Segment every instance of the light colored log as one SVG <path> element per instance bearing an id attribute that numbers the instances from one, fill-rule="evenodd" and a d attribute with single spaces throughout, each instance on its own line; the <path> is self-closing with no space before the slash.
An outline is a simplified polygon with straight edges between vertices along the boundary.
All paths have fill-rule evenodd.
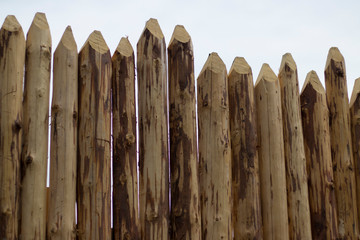
<path id="1" fill-rule="evenodd" d="M 282 60 L 278 76 L 280 85 L 281 94 L 282 116 L 283 121 L 284 150 L 286 174 L 288 205 L 289 225 L 289 238 L 298 240 L 305 239 L 311 239 L 311 227 L 307 177 L 306 164 L 304 148 L 304 143 L 301 119 L 300 103 L 298 81 L 297 66 L 290 53 L 286 53 L 282 58 Z"/>
<path id="2" fill-rule="evenodd" d="M 231 138 L 232 150 L 232 190 L 233 202 L 232 217 L 234 228 L 234 239 L 238 240 L 243 239 L 262 239 L 262 220 L 261 215 L 260 192 L 259 165 L 258 159 L 256 115 L 255 106 L 254 89 L 252 71 L 245 59 L 236 57 L 229 72 L 229 97 L 230 119 Z"/>
<path id="3" fill-rule="evenodd" d="M 174 30 L 168 49 L 169 87 L 170 131 L 170 147 L 171 191 L 171 239 L 189 239 L 201 239 L 201 217 L 199 201 L 199 180 L 197 154 L 196 119 L 195 85 L 194 74 L 194 63 L 193 48 L 191 38 L 183 26 L 177 25 Z"/>
<path id="4" fill-rule="evenodd" d="M 338 49 L 334 47 L 329 50 L 325 70 L 325 76 L 326 94 L 330 117 L 329 120 L 332 158 L 334 171 L 335 189 L 337 204 L 338 224 L 340 237 L 344 239 L 356 239 L 358 236 L 358 223 L 356 199 L 356 190 L 354 168 L 352 146 L 350 126 L 350 119 L 348 95 L 346 79 L 345 62 L 343 57 Z"/>
<path id="5" fill-rule="evenodd" d="M 329 126 L 329 112 L 326 101 L 325 91 L 315 71 L 311 71 L 307 75 L 300 97 L 301 105 L 304 146 L 307 167 L 310 210 L 311 217 L 312 239 L 337 239 L 338 235 L 338 228 L 336 208 L 336 198 L 335 196 L 333 171 L 331 157 L 330 137 Z"/>
<path id="6" fill-rule="evenodd" d="M 211 53 L 208 58 L 197 80 L 198 90 L 198 99 L 199 163 L 200 189 L 200 196 L 202 231 L 202 240 L 232 239 L 231 206 L 231 147 L 228 96 L 228 87 L 226 66 L 220 58 L 217 53 Z"/>
<path id="7" fill-rule="evenodd" d="M 77 46 L 72 33 L 71 27 L 68 25 L 54 53 L 53 68 L 53 89 L 51 118 L 50 171 L 50 191 L 48 211 L 47 230 L 47 239 L 75 239 L 76 235 L 75 210 L 76 190 L 77 145 L 78 95 L 78 59 Z"/>
<path id="8" fill-rule="evenodd" d="M 259 159 L 260 179 L 261 201 L 263 224 L 263 231 L 264 239 L 269 239 L 278 240 L 289 239 L 287 201 L 285 164 L 284 153 L 283 129 L 282 122 L 281 97 L 279 80 L 271 69 L 268 64 L 263 64 L 255 85 L 255 97 L 257 113 L 257 128 L 259 143 Z"/>
<path id="9" fill-rule="evenodd" d="M 113 121 L 113 134 L 114 138 L 113 147 L 113 225 L 115 239 L 124 240 L 131 239 L 135 240 L 140 238 L 140 230 L 138 214 L 137 158 L 136 147 L 136 120 L 135 97 L 135 61 L 133 48 L 127 38 L 122 38 L 112 58 L 112 91 Z"/>
<path id="10" fill-rule="evenodd" d="M 51 39 L 50 32 L 46 17 L 44 13 L 36 13 L 27 35 L 26 48 L 25 82 L 23 108 L 24 126 L 23 130 L 22 171 L 22 185 L 21 200 L 22 204 L 21 225 L 21 239 L 45 239 L 46 233 L 46 183 L 47 171 L 49 115 L 49 97 L 51 58 Z"/>
<path id="11" fill-rule="evenodd" d="M 0 31 L 0 140 L 0 229 L 0 239 L 4 239 L 13 240 L 18 239 L 20 205 L 20 167 L 22 136 L 22 117 L 23 79 L 25 56 L 25 39 L 23 31 L 15 16 L 10 15 L 6 17 Z"/>
<path id="12" fill-rule="evenodd" d="M 111 104 L 110 97 L 112 69 L 110 51 L 99 31 L 94 31 L 89 37 L 82 48 L 79 53 L 79 94 L 78 98 L 79 104 L 78 157 L 77 187 L 78 227 L 78 238 L 87 240 L 96 239 L 111 239 L 111 185 L 110 178 L 111 174 L 110 143 Z"/>
<path id="13" fill-rule="evenodd" d="M 355 80 L 355 82 L 352 94 L 350 101 L 350 113 L 351 125 L 352 143 L 353 149 L 354 167 L 355 171 L 356 189 L 357 202 L 358 212 L 358 217 L 360 217 L 360 78 L 359 78 Z"/>
<path id="14" fill-rule="evenodd" d="M 141 239 L 169 239 L 169 163 L 168 155 L 167 92 L 166 48 L 164 36 L 156 19 L 150 19 L 146 24 L 145 28 L 137 44 L 137 65 L 139 112 L 139 182 L 140 180 L 139 188 Z"/>

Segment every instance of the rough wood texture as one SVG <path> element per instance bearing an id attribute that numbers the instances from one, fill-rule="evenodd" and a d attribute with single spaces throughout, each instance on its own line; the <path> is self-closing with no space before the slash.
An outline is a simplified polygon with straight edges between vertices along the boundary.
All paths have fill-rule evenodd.
<path id="1" fill-rule="evenodd" d="M 146 24 L 145 28 L 137 44 L 137 61 L 139 108 L 139 143 L 140 149 L 139 156 L 140 208 L 141 239 L 161 239 L 165 240 L 169 238 L 169 177 L 168 145 L 167 104 L 167 82 L 166 59 L 166 48 L 164 36 L 156 19 L 150 19 Z"/>
<path id="2" fill-rule="evenodd" d="M 25 39 L 23 31 L 15 16 L 9 15 L 5 20 L 0 31 L 0 126 L 0 214 L 0 239 L 14 240 L 18 238 L 19 223 L 20 185 L 20 167 L 22 136 L 22 103 L 23 93 L 22 89 L 23 83 L 23 73 L 25 58 Z"/>
<path id="3" fill-rule="evenodd" d="M 196 115 L 195 89 L 193 48 L 191 39 L 184 27 L 179 25 L 175 27 L 168 49 L 169 83 L 170 127 L 170 153 L 171 185 L 171 239 L 177 240 L 194 239 L 201 239 L 201 217 L 199 201 L 199 180 L 197 154 Z"/>
<path id="4" fill-rule="evenodd" d="M 208 58 L 197 80 L 198 87 L 198 91 L 199 153 L 200 196 L 202 231 L 202 240 L 232 239 L 231 208 L 231 148 L 229 115 L 227 74 L 225 65 L 217 53 L 211 53 Z"/>
<path id="5" fill-rule="evenodd" d="M 357 199 L 358 213 L 358 217 L 360 217 L 360 78 L 359 78 L 355 80 L 355 82 L 352 94 L 350 101 L 350 109 L 351 127 L 352 141 L 353 151 L 354 167 L 355 171 L 356 189 Z"/>
<path id="6" fill-rule="evenodd" d="M 283 126 L 284 146 L 284 150 L 286 173 L 288 205 L 289 225 L 289 238 L 298 240 L 305 239 L 311 239 L 311 228 L 310 213 L 308 191 L 306 164 L 304 148 L 304 143 L 301 119 L 300 103 L 298 81 L 297 66 L 290 53 L 287 53 L 283 56 L 278 77 L 280 84 Z"/>
<path id="7" fill-rule="evenodd" d="M 279 80 L 271 69 L 268 64 L 263 64 L 255 85 L 255 94 L 257 114 L 257 128 L 259 147 L 259 159 L 260 179 L 261 201 L 263 224 L 263 231 L 264 239 L 271 239 L 276 240 L 289 239 L 287 202 L 285 166 L 283 133 L 280 88 Z"/>
<path id="8" fill-rule="evenodd" d="M 344 239 L 354 239 L 358 237 L 358 223 L 356 199 L 356 192 L 354 168 L 352 147 L 350 125 L 350 118 L 348 96 L 346 78 L 345 64 L 344 59 L 340 52 L 337 48 L 333 47 L 329 51 L 325 69 L 325 80 L 327 101 L 330 115 L 329 120 L 332 158 L 334 171 L 335 189 L 337 204 L 338 224 L 340 237 Z"/>
<path id="9" fill-rule="evenodd" d="M 259 167 L 257 143 L 256 117 L 254 91 L 252 71 L 245 59 L 237 57 L 233 63 L 228 76 L 229 82 L 229 99 L 232 158 L 232 190 L 233 202 L 232 217 L 234 228 L 234 239 L 238 240 L 243 239 L 263 239 L 260 197 Z"/>
<path id="10" fill-rule="evenodd" d="M 338 235 L 338 228 L 336 208 L 336 202 L 333 178 L 333 171 L 331 157 L 330 137 L 329 126 L 329 112 L 326 101 L 325 91 L 316 73 L 311 70 L 307 75 L 300 97 L 301 105 L 304 146 L 308 177 L 309 200 L 310 206 L 312 239 L 337 239 Z"/>
<path id="11" fill-rule="evenodd" d="M 114 138 L 113 147 L 113 213 L 114 235 L 115 239 L 124 240 L 131 239 L 135 240 L 140 238 L 140 229 L 138 215 L 137 161 L 136 144 L 136 120 L 135 97 L 135 61 L 133 48 L 127 38 L 122 38 L 112 58 L 112 95 L 113 117 L 113 134 Z"/>
<path id="12" fill-rule="evenodd" d="M 84 239 L 88 240 L 95 239 L 111 239 L 111 186 L 110 178 L 111 174 L 110 143 L 111 103 L 110 98 L 111 80 L 112 72 L 110 51 L 99 31 L 94 31 L 90 36 L 80 51 L 79 56 L 79 97 L 78 95 L 79 104 L 78 155 L 77 198 L 78 215 L 78 236 L 80 240 Z"/>
<path id="13" fill-rule="evenodd" d="M 21 231 L 21 239 L 45 239 L 46 233 L 46 182 L 47 170 L 49 115 L 49 92 L 50 80 L 51 58 L 51 39 L 49 27 L 44 13 L 36 13 L 27 35 L 26 50 L 25 85 L 24 91 L 23 114 L 24 119 L 22 159 L 22 190 Z"/>
<path id="14" fill-rule="evenodd" d="M 47 239 L 75 239 L 76 235 L 75 209 L 76 193 L 77 128 L 78 112 L 78 59 L 77 46 L 70 27 L 68 25 L 54 53 L 53 68 L 53 89 L 51 118 L 50 171 L 50 189 L 48 210 L 47 231 Z"/>

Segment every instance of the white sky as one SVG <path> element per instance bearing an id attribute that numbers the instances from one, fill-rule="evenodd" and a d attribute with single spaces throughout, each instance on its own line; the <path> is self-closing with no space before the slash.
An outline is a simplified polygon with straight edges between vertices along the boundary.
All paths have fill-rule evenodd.
<path id="1" fill-rule="evenodd" d="M 72 0 L 52 1 L 0 0 L 0 18 L 1 23 L 9 13 L 15 15 L 22 26 L 26 35 L 36 11 L 45 12 L 49 23 L 52 36 L 54 51 L 67 25 L 71 25 L 79 50 L 93 30 L 101 30 L 112 54 L 122 36 L 128 36 L 136 52 L 136 44 L 147 20 L 151 17 L 158 19 L 167 43 L 170 39 L 175 25 L 180 24 L 185 26 L 192 38 L 195 58 L 195 76 L 197 77 L 210 52 L 218 52 L 229 70 L 233 60 L 236 56 L 244 56 L 252 68 L 255 82 L 261 66 L 265 62 L 269 64 L 277 75 L 280 65 L 282 55 L 290 51 L 298 66 L 300 90 L 308 71 L 313 70 L 317 72 L 323 84 L 325 62 L 329 48 L 336 45 L 345 57 L 347 73 L 349 96 L 351 93 L 354 80 L 360 76 L 360 19 L 359 15 L 360 1 L 356 0 L 343 1 L 323 0 L 310 1 L 280 0 L 266 1 L 246 0 L 230 1 L 194 0 L 170 1 L 162 0 L 148 1 L 130 0 L 126 1 Z"/>

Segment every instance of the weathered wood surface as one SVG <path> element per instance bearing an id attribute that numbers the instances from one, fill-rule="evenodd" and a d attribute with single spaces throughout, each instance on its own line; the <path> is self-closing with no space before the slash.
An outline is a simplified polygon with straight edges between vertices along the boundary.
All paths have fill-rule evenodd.
<path id="1" fill-rule="evenodd" d="M 201 220 L 199 192 L 199 180 L 197 154 L 196 115 L 195 89 L 194 70 L 194 61 L 192 41 L 188 33 L 183 26 L 177 25 L 174 30 L 168 49 L 169 92 L 170 143 L 171 197 L 171 213 L 170 217 L 171 223 L 171 239 L 183 240 L 188 239 L 201 239 Z"/>
<path id="2" fill-rule="evenodd" d="M 234 239 L 238 240 L 243 239 L 263 239 L 261 211 L 260 194 L 259 165 L 257 143 L 257 133 L 255 103 L 253 77 L 251 68 L 244 58 L 236 57 L 229 72 L 228 80 L 229 84 L 229 99 L 230 119 L 232 158 L 232 192 L 233 200 L 232 219 L 234 227 Z"/>
<path id="3" fill-rule="evenodd" d="M 0 229 L 0 239 L 4 239 L 13 240 L 18 239 L 20 206 L 20 169 L 22 137 L 22 118 L 23 78 L 25 58 L 25 39 L 23 31 L 15 16 L 10 15 L 6 17 L 0 31 L 0 140 Z"/>
<path id="4" fill-rule="evenodd" d="M 231 206 L 231 147 L 228 96 L 228 86 L 226 66 L 220 58 L 217 53 L 211 53 L 208 58 L 197 80 L 198 90 L 198 101 L 199 161 L 200 191 L 200 196 L 202 231 L 202 240 L 219 239 L 232 239 Z"/>
<path id="5" fill-rule="evenodd" d="M 50 190 L 48 210 L 47 231 L 47 239 L 76 239 L 76 233 L 75 211 L 76 193 L 77 140 L 78 100 L 78 57 L 77 46 L 72 33 L 71 27 L 68 25 L 54 53 L 53 68 L 53 89 L 51 117 L 50 160 Z"/>
<path id="6" fill-rule="evenodd" d="M 354 167 L 355 171 L 356 189 L 357 201 L 358 213 L 358 217 L 360 217 L 360 78 L 359 78 L 355 80 L 355 82 L 352 94 L 350 101 L 350 112 L 352 141 L 353 151 Z"/>
<path id="7" fill-rule="evenodd" d="M 345 64 L 344 59 L 340 52 L 337 48 L 333 47 L 329 51 L 325 68 L 325 76 L 326 94 L 329 111 L 329 121 L 332 157 L 334 173 L 335 189 L 337 204 L 337 209 L 339 234 L 342 239 L 356 239 L 358 236 L 358 218 L 356 200 L 356 190 L 352 146 L 350 126 L 350 118 L 348 96 L 346 77 Z"/>
<path id="8" fill-rule="evenodd" d="M 21 239 L 45 239 L 46 233 L 46 188 L 47 166 L 48 151 L 49 107 L 50 74 L 51 64 L 51 39 L 50 32 L 46 17 L 44 13 L 36 13 L 27 35 L 26 46 L 25 81 L 23 107 L 23 141 L 22 158 L 21 221 Z"/>
<path id="9" fill-rule="evenodd" d="M 112 69 L 110 51 L 99 31 L 94 31 L 89 37 L 79 53 L 79 94 L 78 98 L 79 104 L 78 157 L 77 195 L 78 219 L 78 238 L 87 240 L 96 239 L 111 239 L 111 184 L 110 180 L 111 172 L 110 146 L 111 106 L 110 96 Z"/>
<path id="10" fill-rule="evenodd" d="M 278 76 L 280 85 L 282 110 L 284 145 L 284 150 L 286 174 L 288 205 L 289 225 L 289 238 L 298 240 L 305 239 L 311 239 L 311 227 L 307 177 L 306 165 L 303 134 L 301 119 L 300 100 L 299 93 L 297 67 L 290 53 L 286 53 L 282 58 L 282 60 Z"/>
<path id="11" fill-rule="evenodd" d="M 113 220 L 114 238 L 120 240 L 134 239 L 132 240 L 140 239 L 140 230 L 138 214 L 137 160 L 136 145 L 136 119 L 135 96 L 135 60 L 133 48 L 127 38 L 122 38 L 119 43 L 112 58 L 112 91 L 113 121 L 113 134 L 114 138 L 113 147 Z"/>
<path id="12" fill-rule="evenodd" d="M 139 175 L 139 188 L 141 239 L 169 239 L 169 173 L 168 144 L 167 103 L 167 81 L 166 58 L 166 48 L 164 36 L 156 19 L 150 19 L 146 24 L 145 28 L 137 44 L 137 65 L 139 112 Z"/>
<path id="13" fill-rule="evenodd" d="M 304 146 L 308 177 L 309 200 L 311 220 L 312 239 L 337 239 L 338 235 L 338 228 L 336 208 L 336 203 L 333 172 L 331 157 L 330 137 L 329 126 L 329 112 L 326 101 L 325 91 L 315 71 L 311 71 L 307 75 L 300 97 L 301 105 Z"/>
<path id="14" fill-rule="evenodd" d="M 279 80 L 271 69 L 268 64 L 263 64 L 255 85 L 255 97 L 257 113 L 257 128 L 259 147 L 259 159 L 260 179 L 261 201 L 263 224 L 263 231 L 264 239 L 272 239 L 276 240 L 289 239 L 288 216 L 287 204 L 286 181 L 283 133 L 281 102 L 281 97 Z"/>

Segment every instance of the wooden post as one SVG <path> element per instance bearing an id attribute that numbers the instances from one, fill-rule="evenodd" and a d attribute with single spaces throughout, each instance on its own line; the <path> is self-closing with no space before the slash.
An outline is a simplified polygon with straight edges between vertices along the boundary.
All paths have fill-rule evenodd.
<path id="1" fill-rule="evenodd" d="M 25 39 L 23 31 L 15 16 L 10 15 L 6 17 L 0 31 L 0 125 L 0 187 L 0 239 L 4 239 L 13 240 L 18 239 L 19 221 L 20 179 L 20 166 L 22 135 L 22 101 L 23 95 L 22 91 L 25 56 Z"/>
<path id="2" fill-rule="evenodd" d="M 75 210 L 76 192 L 77 133 L 78 95 L 78 59 L 77 46 L 70 27 L 68 25 L 54 53 L 53 70 L 53 90 L 51 127 L 50 162 L 50 191 L 48 211 L 47 230 L 47 239 L 75 239 L 76 235 Z"/>
<path id="3" fill-rule="evenodd" d="M 110 96 L 112 71 L 111 66 L 111 57 L 109 49 L 99 31 L 94 31 L 89 37 L 82 48 L 79 53 L 79 95 L 78 99 L 79 103 L 78 157 L 78 182 L 77 186 L 78 226 L 78 236 L 80 240 L 84 239 L 88 240 L 95 239 L 111 239 L 111 185 L 110 178 L 111 174 L 110 143 L 111 107 Z"/>
<path id="4" fill-rule="evenodd" d="M 51 39 L 49 27 L 44 13 L 36 13 L 27 35 L 26 48 L 26 63 L 24 97 L 23 104 L 24 124 L 23 132 L 22 171 L 22 187 L 21 200 L 22 204 L 21 229 L 21 239 L 45 239 L 46 233 L 46 181 L 47 171 L 49 115 L 49 92 L 50 80 L 51 58 Z"/>
<path id="5" fill-rule="evenodd" d="M 135 73 L 134 52 L 132 46 L 127 38 L 122 38 L 112 58 L 112 95 L 113 117 L 113 134 L 114 138 L 113 147 L 113 215 L 114 235 L 115 239 L 123 240 L 132 239 L 136 240 L 140 238 L 140 229 L 138 215 L 137 161 L 136 144 L 136 120 L 135 97 Z"/>
<path id="6" fill-rule="evenodd" d="M 150 19 L 146 24 L 145 28 L 137 44 L 137 60 L 139 113 L 139 144 L 140 148 L 139 155 L 140 207 L 141 239 L 161 239 L 165 240 L 169 238 L 168 230 L 169 226 L 169 163 L 168 155 L 167 92 L 166 48 L 164 36 L 156 19 Z"/>
<path id="7" fill-rule="evenodd" d="M 341 238 L 354 239 L 358 237 L 358 224 L 356 198 L 356 190 L 352 146 L 350 126 L 350 118 L 348 96 L 346 78 L 345 64 L 344 59 L 340 52 L 337 48 L 333 47 L 329 51 L 325 69 L 325 80 L 327 101 L 330 115 L 329 120 L 332 158 L 334 171 L 335 189 L 337 203 L 337 207 L 339 234 Z"/>
<path id="8" fill-rule="evenodd" d="M 306 159 L 308 178 L 309 200 L 311 217 L 312 239 L 338 239 L 338 228 L 336 208 L 336 202 L 333 178 L 333 171 L 331 157 L 330 137 L 329 126 L 329 112 L 327 107 L 325 91 L 315 71 L 311 71 L 307 75 L 300 97 L 301 103 L 302 120 L 304 143 L 304 147 Z"/>
<path id="9" fill-rule="evenodd" d="M 278 77 L 280 83 L 283 125 L 284 141 L 284 150 L 286 173 L 288 206 L 289 224 L 289 238 L 298 240 L 305 239 L 311 239 L 311 228 L 310 213 L 308 191 L 306 164 L 304 148 L 304 143 L 301 119 L 300 103 L 298 81 L 297 66 L 290 53 L 287 53 L 283 56 Z"/>
<path id="10" fill-rule="evenodd" d="M 263 64 L 255 85 L 255 94 L 257 114 L 257 129 L 260 149 L 259 150 L 260 187 L 261 191 L 261 201 L 263 224 L 263 229 L 264 239 L 272 239 L 276 240 L 289 239 L 287 200 L 284 149 L 282 118 L 280 89 L 279 80 L 271 69 L 268 64 Z"/>
<path id="11" fill-rule="evenodd" d="M 201 217 L 199 201 L 199 181 L 197 155 L 196 114 L 194 67 L 193 48 L 191 38 L 183 26 L 177 25 L 174 30 L 168 49 L 169 83 L 170 133 L 170 158 L 171 180 L 171 239 L 201 239 Z"/>
<path id="12" fill-rule="evenodd" d="M 350 111 L 351 127 L 352 141 L 353 151 L 354 165 L 355 173 L 357 201 L 358 213 L 358 217 L 360 217 L 360 78 L 359 78 L 355 80 L 355 82 L 352 94 L 350 101 Z"/>
<path id="13" fill-rule="evenodd" d="M 262 223 L 260 201 L 259 164 L 258 159 L 256 120 L 253 78 L 251 68 L 244 58 L 236 57 L 233 63 L 228 76 L 229 82 L 229 97 L 230 121 L 232 152 L 232 189 L 233 203 L 232 216 L 234 228 L 234 240 L 247 239 L 263 239 L 262 228 Z"/>
<path id="14" fill-rule="evenodd" d="M 211 53 L 208 58 L 197 80 L 198 87 L 198 91 L 199 153 L 200 194 L 200 199 L 202 219 L 202 240 L 219 239 L 232 239 L 231 208 L 231 148 L 229 114 L 227 75 L 226 66 L 220 58 L 217 53 Z"/>

